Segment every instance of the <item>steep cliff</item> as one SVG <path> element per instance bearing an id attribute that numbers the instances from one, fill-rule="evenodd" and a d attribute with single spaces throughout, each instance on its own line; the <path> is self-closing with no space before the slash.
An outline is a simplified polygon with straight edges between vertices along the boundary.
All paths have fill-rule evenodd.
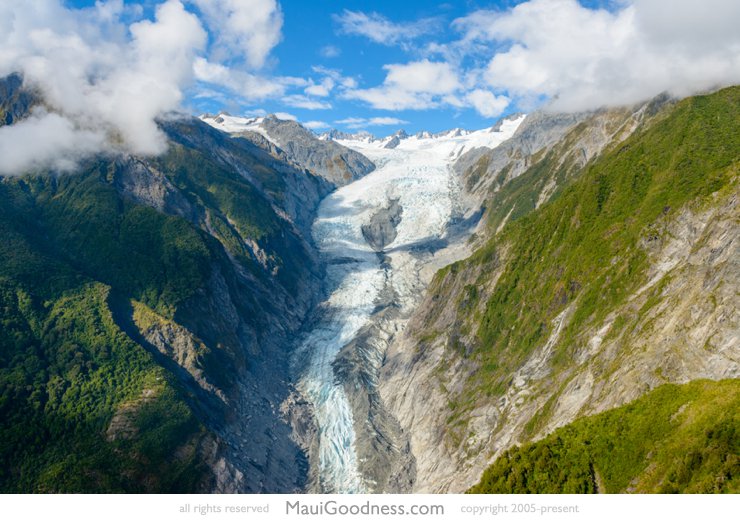
<path id="1" fill-rule="evenodd" d="M 415 491 L 463 491 L 478 481 L 485 467 L 507 449 L 523 441 L 538 439 L 573 420 L 628 403 L 660 385 L 699 379 L 737 378 L 740 373 L 738 303 L 738 171 L 740 88 L 731 88 L 706 96 L 690 98 L 675 104 L 662 99 L 634 109 L 601 112 L 556 123 L 563 137 L 545 138 L 528 158 L 515 137 L 491 153 L 483 152 L 463 171 L 471 194 L 486 199 L 487 214 L 475 254 L 438 272 L 404 334 L 393 342 L 386 357 L 381 382 L 381 396 L 411 438 L 411 450 L 416 459 Z M 548 136 L 553 125 L 544 125 Z"/>

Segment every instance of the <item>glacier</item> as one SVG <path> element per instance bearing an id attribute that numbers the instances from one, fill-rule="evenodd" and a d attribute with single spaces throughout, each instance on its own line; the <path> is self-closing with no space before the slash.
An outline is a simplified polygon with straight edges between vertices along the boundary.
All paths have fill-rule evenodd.
<path id="1" fill-rule="evenodd" d="M 451 166 L 465 151 L 478 147 L 494 148 L 512 136 L 525 117 L 503 120 L 498 127 L 471 132 L 456 130 L 434 136 L 427 133 L 401 139 L 394 148 L 385 148 L 390 138 L 381 140 L 364 138 L 336 140 L 340 144 L 363 154 L 376 164 L 376 170 L 328 195 L 322 202 L 312 228 L 313 238 L 327 266 L 327 298 L 319 307 L 319 317 L 301 340 L 299 359 L 304 360 L 297 388 L 312 405 L 318 438 L 318 453 L 312 455 L 316 478 L 315 491 L 335 493 L 360 493 L 372 490 L 363 480 L 355 447 L 357 441 L 350 405 L 341 382 L 337 380 L 333 366 L 337 354 L 370 322 L 382 289 L 390 286 L 402 311 L 411 311 L 425 289 L 432 272 L 442 266 L 439 258 L 415 254 L 414 249 L 445 237 L 449 225 L 460 212 L 460 188 Z M 391 200 L 398 200 L 403 210 L 395 239 L 380 253 L 373 250 L 363 237 L 362 228 L 376 212 L 388 206 Z M 458 259 L 448 255 L 443 264 Z"/>

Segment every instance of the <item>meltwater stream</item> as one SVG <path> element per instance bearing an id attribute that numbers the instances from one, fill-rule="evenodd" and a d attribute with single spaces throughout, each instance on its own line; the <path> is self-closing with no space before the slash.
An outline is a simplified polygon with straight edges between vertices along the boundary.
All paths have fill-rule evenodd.
<path id="1" fill-rule="evenodd" d="M 327 265 L 328 299 L 320 306 L 320 317 L 304 338 L 300 349 L 306 361 L 297 387 L 311 404 L 318 429 L 318 453 L 312 455 L 317 491 L 339 493 L 360 493 L 368 490 L 359 470 L 355 444 L 356 440 L 351 408 L 343 387 L 336 379 L 333 364 L 337 355 L 371 319 L 382 289 L 390 286 L 401 309 L 412 307 L 426 286 L 418 277 L 424 258 L 410 253 L 415 246 L 444 237 L 447 227 L 457 210 L 459 190 L 450 166 L 463 151 L 478 146 L 495 147 L 512 135 L 523 118 L 505 121 L 497 131 L 453 132 L 442 136 L 412 137 L 401 140 L 397 148 L 385 149 L 383 141 L 339 141 L 344 145 L 359 151 L 375 162 L 377 169 L 366 176 L 332 193 L 321 204 L 312 230 L 314 239 Z M 388 206 L 391 200 L 398 200 L 403 212 L 395 240 L 379 256 L 366 242 L 361 229 L 377 211 Z"/>

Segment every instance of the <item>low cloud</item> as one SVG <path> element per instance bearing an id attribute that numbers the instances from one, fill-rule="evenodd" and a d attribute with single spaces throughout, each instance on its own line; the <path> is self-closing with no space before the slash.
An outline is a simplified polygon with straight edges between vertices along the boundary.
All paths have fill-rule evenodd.
<path id="1" fill-rule="evenodd" d="M 32 171 L 51 167 L 60 171 L 70 170 L 76 166 L 78 160 L 86 156 L 100 151 L 105 145 L 105 137 L 96 131 L 79 128 L 70 120 L 58 114 L 40 110 L 35 112 L 29 117 L 11 126 L 0 127 L 0 175 L 10 175 L 25 171 Z"/>
<path id="2" fill-rule="evenodd" d="M 124 10 L 122 1 L 98 2 L 94 8 L 80 11 L 67 9 L 57 0 L 40 0 L 28 3 L 5 2 L 0 8 L 0 76 L 21 71 L 25 83 L 39 89 L 52 113 L 35 113 L 28 121 L 3 128 L 0 137 L 2 172 L 7 175 L 47 165 L 68 170 L 83 155 L 111 149 L 147 155 L 161 153 L 166 148 L 166 139 L 156 125 L 155 118 L 178 108 L 183 97 L 182 87 L 192 80 L 194 56 L 206 45 L 206 34 L 197 17 L 186 11 L 179 0 L 169 0 L 157 7 L 153 21 L 143 20 L 126 27 L 119 22 Z M 26 146 L 33 132 L 38 132 L 33 146 Z"/>

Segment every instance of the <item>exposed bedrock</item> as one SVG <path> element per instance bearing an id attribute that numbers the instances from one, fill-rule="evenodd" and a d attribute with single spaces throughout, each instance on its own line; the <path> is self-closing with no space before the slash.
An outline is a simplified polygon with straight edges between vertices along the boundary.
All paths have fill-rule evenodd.
<path id="1" fill-rule="evenodd" d="M 377 211 L 371 218 L 369 223 L 361 226 L 362 235 L 367 242 L 375 251 L 380 252 L 397 238 L 397 228 L 401 221 L 403 210 L 401 205 L 399 199 L 391 199 L 388 206 Z"/>

